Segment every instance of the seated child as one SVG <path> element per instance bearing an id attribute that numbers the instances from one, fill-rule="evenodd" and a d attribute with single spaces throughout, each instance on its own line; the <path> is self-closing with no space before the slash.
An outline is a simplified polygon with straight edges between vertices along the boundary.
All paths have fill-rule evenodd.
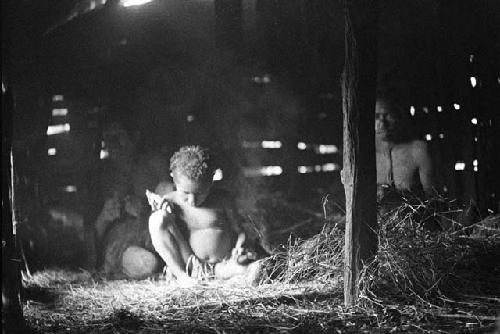
<path id="1" fill-rule="evenodd" d="M 187 283 L 194 283 L 196 279 L 210 277 L 222 279 L 227 279 L 235 276 L 246 275 L 247 281 L 251 281 L 257 270 L 257 263 L 248 264 L 249 260 L 255 259 L 253 253 L 244 251 L 243 247 L 246 237 L 237 219 L 233 199 L 226 193 L 221 190 L 212 189 L 213 177 L 215 166 L 208 150 L 197 146 L 189 146 L 182 148 L 172 156 L 170 166 L 176 190 L 162 196 L 147 192 L 148 198 L 153 210 L 149 220 L 149 229 L 153 245 L 155 249 L 165 262 L 169 270 L 179 281 Z"/>

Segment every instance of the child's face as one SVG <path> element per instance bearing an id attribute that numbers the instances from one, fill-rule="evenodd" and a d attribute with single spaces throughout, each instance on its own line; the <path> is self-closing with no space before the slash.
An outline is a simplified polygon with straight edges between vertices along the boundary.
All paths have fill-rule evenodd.
<path id="1" fill-rule="evenodd" d="M 173 179 L 176 186 L 176 192 L 180 197 L 182 201 L 191 206 L 198 207 L 205 201 L 209 194 L 212 185 L 212 181 L 196 181 L 192 180 L 179 172 L 173 172 Z"/>

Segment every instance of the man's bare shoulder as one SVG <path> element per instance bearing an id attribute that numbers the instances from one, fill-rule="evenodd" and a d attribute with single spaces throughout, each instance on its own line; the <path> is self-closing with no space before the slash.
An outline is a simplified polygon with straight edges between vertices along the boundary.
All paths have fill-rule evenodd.
<path id="1" fill-rule="evenodd" d="M 421 140 L 411 140 L 413 141 L 409 142 L 409 148 L 410 146 L 412 152 L 415 156 L 428 155 L 428 146 L 426 142 Z"/>

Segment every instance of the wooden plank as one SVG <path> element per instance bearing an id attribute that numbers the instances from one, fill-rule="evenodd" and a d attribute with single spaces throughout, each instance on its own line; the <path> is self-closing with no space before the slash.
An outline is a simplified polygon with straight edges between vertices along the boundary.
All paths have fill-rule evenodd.
<path id="1" fill-rule="evenodd" d="M 342 181 L 344 185 L 346 198 L 345 262 L 344 277 L 344 300 L 346 307 L 356 304 L 359 295 L 358 280 L 363 263 L 371 259 L 377 249 L 376 223 L 376 182 L 374 117 L 377 65 L 377 41 L 378 1 L 370 0 L 345 0 L 345 66 L 342 80 L 343 100 L 343 132 L 344 140 Z"/>

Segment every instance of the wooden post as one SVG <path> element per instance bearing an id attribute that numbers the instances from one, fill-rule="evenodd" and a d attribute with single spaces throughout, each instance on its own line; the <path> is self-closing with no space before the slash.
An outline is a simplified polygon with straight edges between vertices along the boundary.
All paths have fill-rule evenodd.
<path id="1" fill-rule="evenodd" d="M 376 221 L 376 179 L 374 117 L 377 67 L 377 40 L 378 2 L 374 0 L 345 0 L 345 66 L 342 80 L 343 100 L 343 146 L 343 162 L 342 181 L 344 185 L 346 198 L 345 262 L 344 277 L 344 300 L 346 307 L 356 304 L 359 295 L 358 282 L 360 271 L 364 263 L 373 257 L 377 248 Z"/>
<path id="2" fill-rule="evenodd" d="M 13 226 L 12 183 L 12 114 L 14 106 L 12 93 L 10 89 L 6 89 L 2 80 L 2 223 L 2 326 L 2 333 L 22 333 L 25 328 L 20 298 L 21 279 L 20 272 L 20 262 L 16 258 L 15 238 L 14 233 Z"/>

